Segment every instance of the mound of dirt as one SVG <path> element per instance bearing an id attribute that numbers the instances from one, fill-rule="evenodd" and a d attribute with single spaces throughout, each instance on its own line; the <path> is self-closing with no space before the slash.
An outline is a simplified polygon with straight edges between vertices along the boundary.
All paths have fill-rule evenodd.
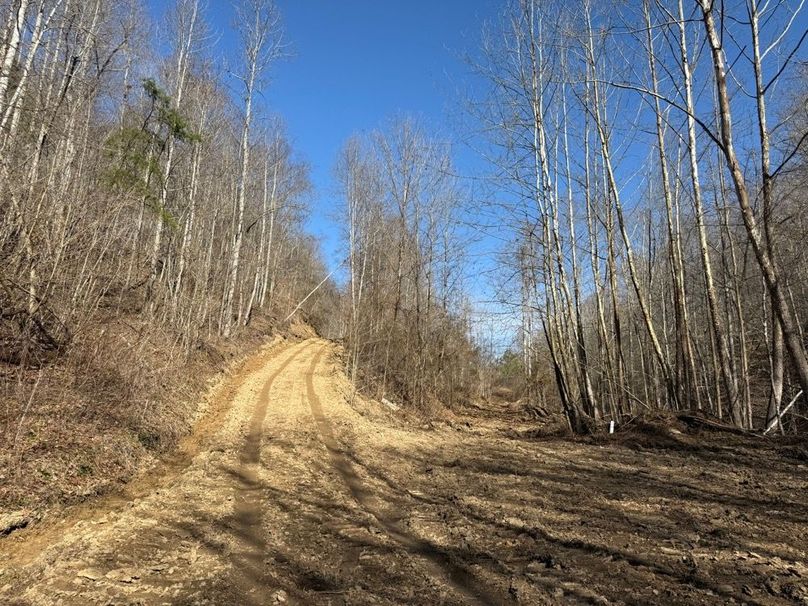
<path id="1" fill-rule="evenodd" d="M 289 335 L 299 339 L 305 339 L 317 337 L 316 331 L 308 324 L 295 318 L 290 324 L 287 330 Z"/>
<path id="2" fill-rule="evenodd" d="M 662 413 L 647 413 L 630 419 L 624 423 L 615 424 L 614 434 L 607 431 L 598 432 L 586 437 L 586 441 L 593 444 L 617 444 L 637 450 L 642 449 L 662 449 L 687 450 L 693 444 L 686 434 L 687 427 L 677 420 L 675 416 Z"/>

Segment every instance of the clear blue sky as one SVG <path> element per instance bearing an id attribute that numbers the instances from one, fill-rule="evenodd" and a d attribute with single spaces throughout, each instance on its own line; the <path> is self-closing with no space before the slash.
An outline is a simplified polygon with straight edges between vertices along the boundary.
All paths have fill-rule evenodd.
<path id="1" fill-rule="evenodd" d="M 298 159 L 309 163 L 313 188 L 308 231 L 319 239 L 324 260 L 331 270 L 341 263 L 344 253 L 336 216 L 340 203 L 333 172 L 339 150 L 351 135 L 383 127 L 388 120 L 405 114 L 417 118 L 432 134 L 454 141 L 453 156 L 458 174 L 468 178 L 469 189 L 490 168 L 478 153 L 460 142 L 470 134 L 454 127 L 463 117 L 469 88 L 480 84 L 466 58 L 480 55 L 484 23 L 498 20 L 506 4 L 501 0 L 274 0 L 281 14 L 287 57 L 273 65 L 260 102 L 265 112 L 282 116 Z M 232 0 L 207 0 L 206 20 L 217 41 L 209 52 L 224 66 L 238 59 L 238 38 L 234 26 L 235 9 Z M 466 286 L 475 311 L 477 330 L 484 332 L 503 332 L 501 310 L 492 301 L 487 272 L 470 266 Z M 481 242 L 473 253 L 474 264 L 491 265 L 497 242 Z M 159 26 L 166 10 L 173 5 L 173 0 L 144 0 Z M 500 336 L 501 347 L 511 341 L 511 330 Z"/>
<path id="2" fill-rule="evenodd" d="M 462 110 L 462 96 L 457 92 L 469 84 L 470 71 L 463 56 L 479 52 L 483 21 L 495 19 L 504 6 L 501 0 L 275 0 L 281 14 L 288 57 L 273 65 L 262 99 L 267 110 L 282 115 L 299 158 L 309 163 L 314 187 L 309 230 L 320 239 L 326 262 L 332 267 L 339 263 L 339 231 L 332 217 L 338 202 L 333 176 L 333 168 L 339 149 L 350 135 L 383 126 L 386 120 L 405 113 L 419 118 L 432 131 L 446 137 L 452 137 L 451 123 Z M 208 0 L 207 21 L 220 37 L 213 54 L 222 60 L 232 62 L 237 50 L 237 38 L 233 28 L 234 10 L 230 0 Z M 461 174 L 472 174 L 482 171 L 482 160 L 460 144 L 454 148 L 457 167 Z M 147 0 L 151 12 L 158 18 L 171 3 L 159 0 Z"/>
<path id="3" fill-rule="evenodd" d="M 268 103 L 285 118 L 297 149 L 310 162 L 315 190 L 311 230 L 322 238 L 324 255 L 336 259 L 337 234 L 329 216 L 335 203 L 332 169 L 339 149 L 352 133 L 371 130 L 397 114 L 406 113 L 420 117 L 431 128 L 447 136 L 451 134 L 447 124 L 462 107 L 457 89 L 467 83 L 469 70 L 462 57 L 479 49 L 483 20 L 493 18 L 502 7 L 502 0 L 278 0 L 293 57 L 276 66 L 267 94 Z M 455 155 L 461 169 L 470 169 L 476 158 L 458 146 Z"/>

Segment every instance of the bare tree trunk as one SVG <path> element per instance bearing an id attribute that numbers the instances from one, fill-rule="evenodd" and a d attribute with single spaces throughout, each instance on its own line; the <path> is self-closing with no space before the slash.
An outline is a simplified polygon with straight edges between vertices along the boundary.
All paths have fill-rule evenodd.
<path id="1" fill-rule="evenodd" d="M 633 248 L 629 237 L 611 158 L 610 146 L 602 112 L 604 107 L 597 78 L 593 36 L 591 28 L 591 20 L 588 20 L 588 33 L 587 62 L 591 72 L 588 76 L 592 79 L 593 105 L 590 109 L 592 113 L 601 148 L 608 188 L 617 216 L 619 229 L 623 240 L 631 282 L 637 299 L 643 321 L 650 340 L 655 357 L 663 374 L 663 378 L 674 408 L 678 407 L 678 391 L 669 365 L 664 356 L 661 345 L 652 322 L 646 296 L 640 284 Z"/>
<path id="2" fill-rule="evenodd" d="M 685 89 L 687 113 L 688 145 L 691 180 L 694 198 L 695 218 L 698 232 L 700 254 L 704 271 L 706 293 L 709 307 L 711 325 L 716 344 L 723 383 L 734 423 L 739 426 L 743 426 L 743 421 L 735 376 L 732 371 L 729 349 L 725 330 L 722 324 L 717 294 L 714 283 L 712 265 L 710 260 L 699 176 L 696 135 L 696 126 L 694 116 L 695 108 L 692 92 L 692 79 L 689 60 L 684 17 L 683 1 L 679 0 L 679 20 L 681 59 Z"/>
<path id="3" fill-rule="evenodd" d="M 600 407 L 592 385 L 589 364 L 589 357 L 585 341 L 585 336 L 581 305 L 580 269 L 578 264 L 576 231 L 573 201 L 573 181 L 570 163 L 570 152 L 568 138 L 566 87 L 562 87 L 562 99 L 563 127 L 562 134 L 564 146 L 566 182 L 567 187 L 568 225 L 570 242 L 573 286 L 573 293 L 575 324 L 575 336 L 580 376 L 581 398 L 587 413 L 597 420 L 600 416 Z"/>
<path id="4" fill-rule="evenodd" d="M 755 93 L 758 122 L 763 203 L 762 215 L 766 245 L 772 258 L 776 259 L 774 233 L 772 225 L 773 219 L 773 178 L 771 174 L 770 145 L 767 121 L 766 102 L 760 46 L 759 21 L 759 12 L 756 0 L 748 0 L 747 7 L 752 41 L 753 59 L 752 63 L 755 76 Z M 784 338 L 782 325 L 775 313 L 772 320 L 772 348 L 771 388 L 766 422 L 766 426 L 779 414 L 783 393 L 784 369 Z"/>
<path id="5" fill-rule="evenodd" d="M 239 271 L 244 233 L 244 216 L 246 204 L 246 192 L 250 159 L 250 135 L 253 117 L 253 103 L 257 83 L 276 51 L 275 43 L 270 37 L 275 33 L 276 19 L 270 0 L 248 0 L 244 35 L 245 51 L 247 59 L 246 76 L 242 78 L 244 89 L 245 110 L 240 139 L 240 173 L 237 186 L 236 201 L 236 212 L 228 283 L 224 299 L 222 332 L 225 337 L 230 336 L 232 330 L 234 301 L 239 277 Z"/>
<path id="6" fill-rule="evenodd" d="M 35 22 L 25 61 L 17 80 L 16 87 L 12 96 L 1 115 L 0 124 L 0 132 L 5 132 L 5 143 L 12 141 L 18 127 L 22 103 L 24 99 L 29 78 L 36 55 L 42 41 L 43 35 L 48 31 L 49 25 L 55 13 L 60 7 L 62 0 L 56 0 L 49 13 L 45 16 L 45 2 L 41 3 L 37 11 Z M 3 106 L 2 101 L 0 101 L 0 110 Z"/>
<path id="7" fill-rule="evenodd" d="M 769 251 L 751 205 L 748 191 L 741 167 L 736 155 L 733 139 L 732 121 L 722 44 L 715 24 L 714 7 L 712 0 L 698 0 L 702 12 L 704 25 L 711 52 L 717 93 L 721 130 L 720 135 L 722 150 L 735 187 L 737 199 L 749 239 L 762 272 L 775 310 L 782 328 L 784 341 L 790 355 L 802 389 L 808 394 L 808 358 L 795 326 L 791 308 L 783 290 L 780 274 Z"/>
<path id="8" fill-rule="evenodd" d="M 158 207 L 156 212 L 154 237 L 152 250 L 148 291 L 153 297 L 154 288 L 159 278 L 160 261 L 164 227 L 168 204 L 169 187 L 174 161 L 176 140 L 175 133 L 170 130 L 167 136 L 166 147 L 166 158 L 160 183 L 160 190 Z M 199 10 L 199 0 L 187 0 L 190 4 L 183 3 L 178 6 L 178 11 L 190 10 L 188 30 L 178 32 L 180 36 L 176 68 L 176 82 L 172 104 L 175 109 L 181 108 L 185 88 Z M 150 303 L 152 310 L 155 302 L 153 298 Z"/>
<path id="9" fill-rule="evenodd" d="M 16 0 L 9 12 L 9 26 L 8 28 L 9 36 L 4 46 L 2 60 L 2 64 L 0 64 L 0 108 L 6 107 L 6 96 L 10 84 L 13 67 L 17 59 L 29 4 L 29 0 Z"/>
<path id="10" fill-rule="evenodd" d="M 643 5 L 647 31 L 648 59 L 654 99 L 655 120 L 663 197 L 665 204 L 672 278 L 674 286 L 674 304 L 676 323 L 676 342 L 683 369 L 682 375 L 684 379 L 683 384 L 679 386 L 681 403 L 688 406 L 694 398 L 698 401 L 698 397 L 695 393 L 694 383 L 696 374 L 689 334 L 689 318 L 685 288 L 684 269 L 682 260 L 680 235 L 678 229 L 678 221 L 673 214 L 673 202 L 670 187 L 670 180 L 665 142 L 665 131 L 658 93 L 658 83 L 656 61 L 652 31 L 653 31 L 648 0 L 644 0 Z"/>
<path id="11" fill-rule="evenodd" d="M 278 211 L 277 201 L 278 175 L 281 161 L 279 157 L 274 159 L 271 191 L 269 197 L 268 219 L 269 223 L 268 228 L 268 239 L 265 252 L 264 263 L 264 271 L 261 289 L 259 299 L 259 306 L 264 307 L 266 300 L 266 296 L 270 282 L 273 280 L 272 268 L 273 242 L 275 231 L 276 215 Z"/>

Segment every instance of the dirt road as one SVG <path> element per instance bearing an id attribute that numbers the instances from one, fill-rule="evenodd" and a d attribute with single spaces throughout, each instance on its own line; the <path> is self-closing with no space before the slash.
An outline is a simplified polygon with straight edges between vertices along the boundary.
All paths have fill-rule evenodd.
<path id="1" fill-rule="evenodd" d="M 354 398 L 340 369 L 333 344 L 312 338 L 299 343 L 279 343 L 258 355 L 217 394 L 182 455 L 154 476 L 137 481 L 129 495 L 71 515 L 63 523 L 18 533 L 0 541 L 0 604 L 156 604 L 568 604 L 808 604 L 807 468 L 798 460 L 730 445 L 711 447 L 710 452 L 667 446 L 647 448 L 530 437 L 531 422 L 509 407 L 476 410 L 443 423 L 413 428 L 380 405 Z"/>

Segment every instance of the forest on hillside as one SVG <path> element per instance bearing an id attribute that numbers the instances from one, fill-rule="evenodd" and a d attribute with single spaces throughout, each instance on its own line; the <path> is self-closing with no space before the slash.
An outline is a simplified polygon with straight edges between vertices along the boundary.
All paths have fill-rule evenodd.
<path id="1" fill-rule="evenodd" d="M 484 91 L 463 107 L 477 122 L 480 147 L 491 164 L 487 190 L 471 201 L 445 147 L 410 125 L 349 142 L 338 167 L 347 205 L 350 310 L 347 337 L 352 377 L 361 369 L 407 400 L 423 406 L 425 393 L 445 403 L 475 391 L 489 396 L 497 385 L 530 407 L 562 409 L 572 431 L 585 433 L 653 410 L 696 412 L 743 429 L 796 432 L 803 426 L 808 377 L 805 327 L 806 224 L 808 161 L 806 16 L 799 2 L 671 2 L 611 3 L 522 0 L 509 3 L 500 20 L 486 26 L 481 56 L 468 60 Z M 504 244 L 486 265 L 500 316 L 518 317 L 518 342 L 503 355 L 488 351 L 479 339 L 476 353 L 463 345 L 464 327 L 475 323 L 461 284 L 471 266 L 466 225 Z"/>
<path id="2" fill-rule="evenodd" d="M 808 605 L 808 444 L 808 10 L 805 0 L 341 0 L 0 0 L 0 602 L 17 606 L 109 604 L 255 605 L 682 604 Z"/>
<path id="3" fill-rule="evenodd" d="M 217 58 L 216 34 L 205 16 L 207 2 L 180 0 L 171 6 L 164 24 L 157 28 L 143 3 L 102 0 L 11 0 L 0 3 L 0 375 L 2 406 L 3 463 L 9 478 L 82 478 L 82 452 L 91 462 L 106 461 L 110 477 L 126 477 L 145 449 L 170 449 L 192 423 L 194 402 L 210 376 L 233 356 L 244 355 L 327 275 L 315 240 L 303 230 L 310 187 L 307 165 L 289 142 L 282 120 L 261 103 L 259 91 L 282 47 L 280 14 L 270 2 L 251 0 L 239 4 L 239 61 L 224 67 Z M 331 283 L 304 309 L 313 325 L 326 326 L 323 304 L 336 291 Z"/>
<path id="4" fill-rule="evenodd" d="M 179 1 L 171 13 L 169 26 L 159 30 L 166 38 L 155 39 L 146 9 L 137 2 L 24 1 L 4 3 L 3 64 L 0 98 L 2 108 L 4 304 L 3 358 L 7 363 L 37 367 L 71 346 L 103 315 L 147 315 L 152 329 L 171 327 L 186 351 L 211 334 L 230 335 L 236 326 L 248 324 L 255 310 L 283 301 L 300 299 L 322 270 L 315 244 L 301 230 L 308 181 L 307 170 L 287 141 L 282 121 L 263 110 L 259 121 L 257 90 L 280 51 L 280 17 L 269 3 L 247 2 L 241 6 L 241 62 L 225 71 L 209 54 L 215 43 L 199 2 Z M 294 278 L 287 275 L 291 267 L 300 268 Z M 163 54 L 156 50 L 164 44 L 172 50 Z"/>
<path id="5" fill-rule="evenodd" d="M 0 349 L 4 438 L 18 465 L 58 418 L 134 431 L 142 445 L 169 444 L 185 430 L 185 414 L 163 408 L 173 378 L 194 364 L 220 365 L 223 348 L 235 356 L 249 339 L 286 325 L 294 314 L 346 346 L 345 367 L 356 385 L 366 394 L 403 403 L 422 414 L 500 393 L 531 407 L 561 410 L 573 432 L 589 432 L 650 410 L 697 411 L 742 429 L 796 432 L 803 426 L 808 377 L 806 345 L 806 178 L 808 174 L 804 10 L 797 2 L 646 0 L 640 3 L 512 1 L 485 31 L 484 46 L 469 66 L 484 83 L 481 94 L 457 105 L 477 122 L 473 136 L 491 164 L 484 193 L 470 189 L 453 163 L 454 143 L 407 116 L 350 139 L 334 162 L 345 258 L 325 260 L 305 225 L 312 193 L 308 165 L 261 94 L 274 64 L 285 57 L 282 15 L 270 0 L 237 1 L 238 60 L 221 61 L 205 1 L 176 0 L 163 27 L 155 28 L 144 5 L 135 0 L 4 0 L 0 6 Z M 485 262 L 498 308 L 519 322 L 515 343 L 503 357 L 475 339 L 475 309 L 467 277 L 478 271 L 470 240 L 493 235 L 503 243 Z M 191 380 L 179 381 L 181 393 L 192 394 Z"/>
<path id="6" fill-rule="evenodd" d="M 333 160 L 345 193 L 346 259 L 323 259 L 319 242 L 305 231 L 313 191 L 305 156 L 291 144 L 282 118 L 267 105 L 263 93 L 275 63 L 289 60 L 281 12 L 270 0 L 244 0 L 233 4 L 236 51 L 221 49 L 221 24 L 211 22 L 211 6 L 203 0 L 177 0 L 167 9 L 164 23 L 156 24 L 145 3 L 134 0 L 11 0 L 0 2 L 0 389 L 4 471 L 7 491 L 25 491 L 23 478 L 57 477 L 80 486 L 89 481 L 82 458 L 105 461 L 107 476 L 125 478 L 145 451 L 171 449 L 191 426 L 196 398 L 213 372 L 255 348 L 265 338 L 300 320 L 332 339 L 346 337 L 354 379 L 372 394 L 406 402 L 423 411 L 439 402 L 476 396 L 481 357 L 471 341 L 468 321 L 455 313 L 462 298 L 457 286 L 458 251 L 450 233 L 461 199 L 443 172 L 449 162 L 448 149 L 408 118 L 373 137 L 373 149 L 384 156 L 384 163 L 368 160 L 359 141 L 347 142 L 344 156 Z M 355 194 L 360 189 L 374 197 L 373 236 L 364 227 L 369 220 Z M 339 275 L 348 266 L 363 277 L 340 286 Z"/>

